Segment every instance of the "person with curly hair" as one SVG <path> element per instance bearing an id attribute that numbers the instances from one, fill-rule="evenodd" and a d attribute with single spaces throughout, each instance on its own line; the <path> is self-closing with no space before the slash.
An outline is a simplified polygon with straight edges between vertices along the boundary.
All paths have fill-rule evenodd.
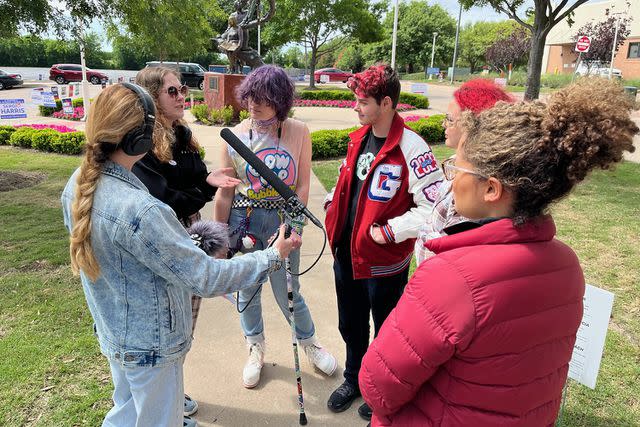
<path id="1" fill-rule="evenodd" d="M 484 79 L 473 79 L 462 84 L 453 94 L 454 99 L 449 103 L 443 125 L 445 129 L 445 146 L 456 149 L 460 140 L 461 132 L 458 119 L 464 111 L 470 111 L 476 115 L 485 110 L 492 107 L 499 101 L 514 102 L 513 98 L 500 87 L 490 80 Z M 458 214 L 454 206 L 450 181 L 444 180 L 436 192 L 432 194 L 434 201 L 434 207 L 430 216 L 421 228 L 416 241 L 414 251 L 417 265 L 433 254 L 425 248 L 426 241 L 447 234 L 447 231 L 455 230 L 456 224 L 467 223 L 467 219 Z"/>
<path id="2" fill-rule="evenodd" d="M 184 419 L 183 360 L 192 343 L 191 294 L 213 297 L 252 286 L 280 267 L 292 249 L 300 246 L 301 241 L 295 232 L 285 241 L 283 228 L 272 248 L 232 260 L 213 259 L 197 247 L 170 207 L 151 195 L 145 186 L 132 172 L 133 165 L 151 149 L 159 128 L 155 123 L 154 101 L 143 88 L 126 83 L 107 87 L 96 99 L 87 119 L 85 153 L 80 166 L 68 180 L 61 197 L 65 225 L 70 234 L 70 254 L 72 271 L 80 277 L 87 303 L 94 321 L 94 330 L 102 353 L 108 360 L 114 387 L 113 404 L 103 422 L 103 426 L 139 426 L 174 427 L 185 424 L 196 426 L 195 421 Z"/>
<path id="3" fill-rule="evenodd" d="M 474 221 L 475 228 L 427 241 L 426 246 L 436 254 L 421 264 L 405 288 L 405 292 L 366 353 L 358 379 L 364 398 L 373 409 L 372 426 L 462 426 L 553 426 L 559 410 L 577 332 L 583 313 L 584 275 L 574 250 L 555 238 L 556 228 L 550 213 L 550 205 L 568 195 L 593 169 L 610 169 L 623 158 L 623 151 L 634 151 L 633 138 L 640 130 L 629 116 L 630 102 L 618 84 L 598 78 L 567 86 L 551 95 L 547 102 L 501 103 L 477 115 L 464 111 L 460 124 L 462 135 L 456 158 L 443 164 L 446 179 L 451 180 L 455 206 L 459 214 Z"/>
<path id="4" fill-rule="evenodd" d="M 231 130 L 242 141 L 288 186 L 294 191 L 305 205 L 308 201 L 311 170 L 311 139 L 309 130 L 305 123 L 287 117 L 293 105 L 295 86 L 282 68 L 271 65 L 264 65 L 251 72 L 238 88 L 237 95 L 242 104 L 248 107 L 250 116 Z M 250 253 L 267 246 L 270 237 L 286 219 L 284 215 L 285 200 L 230 147 L 224 146 L 222 153 L 223 164 L 234 169 L 237 176 L 242 182 L 235 190 L 231 188 L 220 189 L 215 197 L 214 220 L 229 224 L 231 246 L 234 252 Z M 264 362 L 265 342 L 260 285 L 239 292 L 238 302 L 241 326 L 246 339 L 248 358 L 242 373 L 243 386 L 253 388 L 258 385 Z M 309 308 L 300 292 L 299 277 L 300 251 L 293 251 L 290 256 L 296 336 L 311 364 L 329 377 L 337 369 L 337 360 L 319 343 Z M 285 318 L 289 321 L 287 282 L 284 270 L 270 276 L 271 287 L 277 303 Z M 302 223 L 299 218 L 294 220 L 292 226 L 302 233 Z"/>

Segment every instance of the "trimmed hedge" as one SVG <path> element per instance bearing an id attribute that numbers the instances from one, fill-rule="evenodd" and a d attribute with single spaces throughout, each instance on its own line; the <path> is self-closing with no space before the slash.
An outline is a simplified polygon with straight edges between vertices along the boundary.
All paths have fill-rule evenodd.
<path id="1" fill-rule="evenodd" d="M 9 141 L 8 143 L 10 136 L 17 130 L 13 126 L 9 126 L 4 125 L 0 126 L 0 145 L 8 145 Z"/>
<path id="2" fill-rule="evenodd" d="M 41 116 L 52 116 L 54 112 L 62 110 L 62 102 L 59 98 L 56 102 L 56 107 L 51 107 L 39 106 L 39 111 Z M 83 102 L 83 98 L 72 98 L 72 104 L 74 108 L 78 107 L 82 107 L 84 106 Z"/>
<path id="3" fill-rule="evenodd" d="M 86 141 L 84 131 L 62 133 L 52 129 L 34 129 L 27 126 L 16 128 L 3 125 L 0 129 L 0 144 L 7 144 L 18 147 L 35 149 L 63 154 L 71 154 L 73 155 L 82 153 Z"/>
<path id="4" fill-rule="evenodd" d="M 304 90 L 299 92 L 300 99 L 309 100 L 354 100 L 355 98 L 353 94 L 350 90 L 318 90 L 316 91 Z M 429 106 L 429 102 L 428 98 L 421 95 L 404 92 L 400 92 L 399 103 L 408 104 L 420 109 L 427 109 Z"/>
<path id="5" fill-rule="evenodd" d="M 312 145 L 312 159 L 316 160 L 320 159 L 340 157 L 346 154 L 349 141 L 349 133 L 359 128 L 357 127 L 340 130 L 320 130 L 311 133 Z M 415 122 L 407 122 L 406 124 L 423 138 L 430 145 L 438 144 L 444 142 L 444 128 L 441 123 L 445 115 L 436 115 L 425 119 L 421 119 Z"/>

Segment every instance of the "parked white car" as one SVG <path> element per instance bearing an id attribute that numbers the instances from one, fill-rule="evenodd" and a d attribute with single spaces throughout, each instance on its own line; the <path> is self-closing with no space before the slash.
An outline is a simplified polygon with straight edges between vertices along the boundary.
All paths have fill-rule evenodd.
<path id="1" fill-rule="evenodd" d="M 599 62 L 587 62 L 585 61 L 580 63 L 576 69 L 575 74 L 577 76 L 584 76 L 589 75 L 593 76 L 608 77 L 610 70 L 609 65 Z M 613 68 L 612 73 L 612 77 L 618 78 L 622 78 L 622 74 L 621 69 Z"/>

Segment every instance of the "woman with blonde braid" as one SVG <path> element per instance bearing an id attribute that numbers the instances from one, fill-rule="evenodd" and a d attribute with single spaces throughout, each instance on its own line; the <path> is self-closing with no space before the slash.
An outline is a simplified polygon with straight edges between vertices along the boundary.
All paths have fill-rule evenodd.
<path id="1" fill-rule="evenodd" d="M 295 233 L 288 239 L 279 236 L 272 248 L 232 260 L 213 259 L 196 247 L 171 208 L 149 194 L 145 186 L 130 170 L 153 146 L 155 111 L 153 100 L 143 88 L 130 84 L 118 84 L 105 89 L 97 98 L 89 115 L 86 128 L 86 153 L 80 167 L 69 180 L 62 194 L 64 221 L 70 233 L 70 252 L 72 269 L 80 277 L 101 351 L 109 362 L 114 386 L 113 407 L 106 416 L 102 426 L 157 426 L 175 427 L 183 424 L 183 360 L 191 344 L 191 321 L 190 298 L 192 294 L 209 297 L 221 295 L 253 285 L 264 280 L 301 241 Z"/>
<path id="2" fill-rule="evenodd" d="M 610 169 L 623 158 L 623 151 L 633 151 L 633 136 L 640 131 L 629 115 L 630 103 L 619 85 L 600 79 L 584 79 L 549 96 L 548 105 L 541 102 L 499 103 L 477 115 L 466 111 L 461 118 L 462 137 L 455 160 L 443 162 L 444 177 L 451 181 L 456 211 L 475 222 L 475 228 L 427 241 L 425 246 L 437 255 L 422 262 L 406 287 L 403 295 L 365 355 L 359 377 L 361 394 L 373 410 L 372 426 L 553 426 L 559 410 L 577 332 L 583 313 L 584 278 L 580 263 L 572 249 L 555 238 L 556 228 L 548 206 L 566 196 L 594 169 Z"/>

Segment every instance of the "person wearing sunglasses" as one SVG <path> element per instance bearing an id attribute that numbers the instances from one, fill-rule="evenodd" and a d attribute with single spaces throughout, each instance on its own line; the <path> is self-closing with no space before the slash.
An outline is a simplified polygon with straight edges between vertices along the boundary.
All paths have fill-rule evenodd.
<path id="1" fill-rule="evenodd" d="M 577 333 L 582 318 L 585 281 L 578 258 L 571 248 L 555 238 L 556 230 L 549 206 L 568 195 L 593 169 L 609 169 L 622 160 L 624 151 L 634 151 L 633 138 L 640 130 L 630 116 L 631 103 L 618 84 L 599 78 L 581 80 L 550 95 L 547 105 L 541 102 L 499 103 L 477 115 L 465 111 L 458 122 L 462 136 L 455 159 L 443 164 L 445 179 L 450 180 L 456 211 L 473 221 L 475 228 L 427 241 L 427 248 L 436 254 L 419 265 L 398 303 L 364 357 L 358 381 L 364 398 L 373 410 L 372 426 L 498 426 L 553 426 L 557 417 Z"/>
<path id="2" fill-rule="evenodd" d="M 212 200 L 218 188 L 232 188 L 241 181 L 231 176 L 233 170 L 229 168 L 215 170 L 210 173 L 200 156 L 200 147 L 184 119 L 184 107 L 185 99 L 188 94 L 188 87 L 180 83 L 180 76 L 177 71 L 166 67 L 147 67 L 139 72 L 136 77 L 136 83 L 148 90 L 154 100 L 156 107 L 156 133 L 153 150 L 149 152 L 133 166 L 133 172 L 145 185 L 152 195 L 172 208 L 183 225 L 187 227 L 200 218 L 199 210 Z M 201 301 L 200 296 L 192 295 L 192 333 L 195 328 Z M 199 409 L 196 401 L 185 395 L 184 413 L 186 417 L 195 413 Z"/>
<path id="3" fill-rule="evenodd" d="M 488 79 L 475 79 L 464 83 L 453 94 L 454 99 L 449 103 L 445 117 L 442 123 L 445 129 L 445 146 L 456 149 L 462 136 L 458 123 L 459 116 L 466 110 L 476 114 L 494 106 L 497 101 L 513 102 L 513 98 L 500 87 Z M 453 201 L 450 182 L 445 180 L 433 195 L 434 201 L 434 207 L 430 216 L 420 229 L 414 250 L 417 266 L 432 254 L 425 247 L 426 240 L 439 237 L 451 230 L 455 230 L 456 225 L 468 220 L 457 213 Z"/>

